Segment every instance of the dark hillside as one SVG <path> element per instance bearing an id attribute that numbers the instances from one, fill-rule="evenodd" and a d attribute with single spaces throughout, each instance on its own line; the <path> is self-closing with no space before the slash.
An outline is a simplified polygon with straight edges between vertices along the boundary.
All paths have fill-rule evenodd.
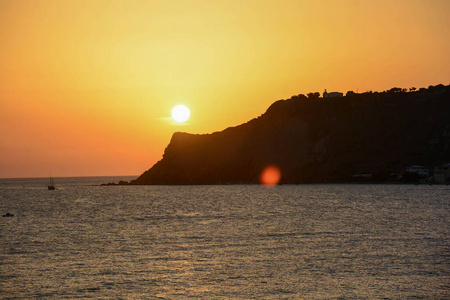
<path id="1" fill-rule="evenodd" d="M 450 162 L 450 86 L 441 85 L 413 92 L 406 92 L 399 89 L 378 93 L 350 94 L 346 97 L 311 99 L 301 95 L 273 103 L 263 115 L 244 124 L 211 134 L 197 135 L 177 132 L 173 136 L 161 160 L 130 184 L 207 184 L 230 183 L 257 183 L 261 172 L 266 165 L 275 164 L 281 169 L 283 183 L 346 182 L 354 180 L 354 174 L 372 174 L 372 181 L 387 181 L 391 173 L 399 173 L 409 165 L 418 164 L 431 168 L 446 162 Z"/>

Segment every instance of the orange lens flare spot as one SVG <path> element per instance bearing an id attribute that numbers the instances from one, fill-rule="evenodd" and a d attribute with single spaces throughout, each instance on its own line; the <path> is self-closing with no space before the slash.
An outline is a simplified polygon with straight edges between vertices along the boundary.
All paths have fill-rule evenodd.
<path id="1" fill-rule="evenodd" d="M 273 165 L 268 165 L 270 166 L 265 167 L 260 176 L 260 183 L 265 185 L 269 185 L 270 186 L 278 184 L 281 178 L 281 172 L 279 168 L 277 166 Z"/>

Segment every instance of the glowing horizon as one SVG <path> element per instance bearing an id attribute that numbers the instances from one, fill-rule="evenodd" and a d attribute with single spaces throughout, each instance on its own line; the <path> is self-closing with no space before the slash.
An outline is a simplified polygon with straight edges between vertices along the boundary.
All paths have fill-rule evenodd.
<path id="1" fill-rule="evenodd" d="M 355 0 L 331 1 L 275 1 L 269 0 L 247 1 L 113 1 L 3 0 L 0 4 L 0 128 L 2 135 L 0 145 L 0 178 L 10 177 L 85 176 L 140 174 L 160 159 L 174 132 L 209 133 L 240 124 L 260 115 L 274 102 L 301 93 L 331 91 L 381 91 L 395 87 L 408 88 L 450 83 L 450 1 L 400 0 L 361 1 Z M 171 108 L 182 102 L 195 114 L 182 126 L 171 121 Z"/>

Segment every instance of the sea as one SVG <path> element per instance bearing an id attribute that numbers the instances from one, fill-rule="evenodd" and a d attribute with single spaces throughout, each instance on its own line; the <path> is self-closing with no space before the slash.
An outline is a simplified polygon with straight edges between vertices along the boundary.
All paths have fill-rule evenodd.
<path id="1" fill-rule="evenodd" d="M 18 179 L 0 179 L 0 211 L 3 216 L 8 212 L 15 216 L 0 218 L 0 299 L 270 299 L 450 299 L 450 185 L 367 185 L 359 184 L 281 185 L 269 187 L 260 185 L 156 186 L 100 186 L 101 183 L 127 181 L 136 177 L 84 177 L 80 178 L 55 178 L 56 191 L 47 190 L 48 178 Z"/>

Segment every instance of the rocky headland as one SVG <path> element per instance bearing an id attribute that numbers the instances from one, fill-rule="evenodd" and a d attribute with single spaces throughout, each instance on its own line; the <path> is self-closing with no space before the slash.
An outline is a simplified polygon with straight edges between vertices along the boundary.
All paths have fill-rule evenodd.
<path id="1" fill-rule="evenodd" d="M 289 99 L 276 101 L 261 116 L 241 125 L 210 134 L 192 134 L 181 132 L 175 132 L 160 161 L 129 184 L 139 185 L 148 184 L 203 184 L 258 183 L 262 170 L 269 165 L 276 165 L 281 171 L 281 183 L 317 183 L 354 182 L 363 178 L 375 182 L 396 181 L 402 170 L 411 165 L 422 165 L 430 169 L 450 161 L 450 86 L 438 85 L 427 88 L 406 90 L 397 88 L 382 92 L 368 92 L 360 94 L 349 92 L 344 96 L 321 98 L 318 93 L 294 96 Z"/>

